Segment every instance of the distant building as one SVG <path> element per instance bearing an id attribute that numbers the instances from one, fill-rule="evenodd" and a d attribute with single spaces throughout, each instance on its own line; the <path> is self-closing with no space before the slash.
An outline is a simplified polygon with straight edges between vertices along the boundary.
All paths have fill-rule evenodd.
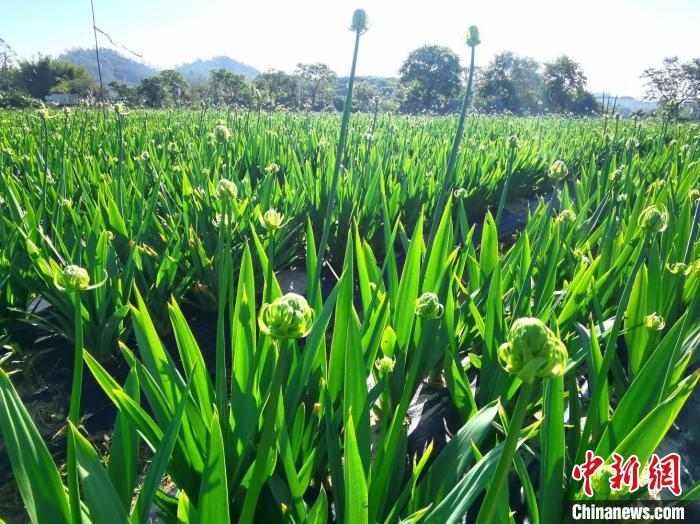
<path id="1" fill-rule="evenodd" d="M 70 106 L 77 105 L 80 99 L 80 95 L 72 94 L 53 93 L 45 96 L 45 101 L 59 106 Z"/>

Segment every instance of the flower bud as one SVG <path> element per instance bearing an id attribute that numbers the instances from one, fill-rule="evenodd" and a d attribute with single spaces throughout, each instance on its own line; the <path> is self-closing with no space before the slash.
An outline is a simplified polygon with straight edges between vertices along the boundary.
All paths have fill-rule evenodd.
<path id="1" fill-rule="evenodd" d="M 639 223 L 643 231 L 650 233 L 658 233 L 662 232 L 667 228 L 668 222 L 668 213 L 664 205 L 652 205 L 643 210 L 639 218 Z"/>
<path id="2" fill-rule="evenodd" d="M 480 44 L 480 35 L 477 26 L 472 25 L 468 27 L 467 33 L 467 37 L 466 42 L 469 47 L 474 47 Z"/>
<path id="3" fill-rule="evenodd" d="M 505 370 L 516 375 L 525 382 L 532 383 L 536 377 L 545 378 L 563 374 L 568 357 L 568 353 L 562 341 L 539 319 L 530 317 L 518 318 L 512 325 L 507 340 L 498 348 L 498 357 Z"/>
<path id="4" fill-rule="evenodd" d="M 630 150 L 637 149 L 640 145 L 638 140 L 636 138 L 632 137 L 628 138 L 625 144 L 626 149 Z"/>
<path id="5" fill-rule="evenodd" d="M 519 145 L 518 139 L 516 135 L 511 135 L 509 138 L 509 147 L 512 149 L 516 149 Z"/>
<path id="6" fill-rule="evenodd" d="M 375 367 L 377 370 L 380 377 L 384 377 L 393 372 L 395 364 L 395 359 L 385 356 L 380 358 L 375 361 Z"/>
<path id="7" fill-rule="evenodd" d="M 436 294 L 432 292 L 424 292 L 416 301 L 416 306 L 415 311 L 418 316 L 425 319 L 437 319 L 441 317 L 444 311 L 444 306 L 440 303 Z"/>
<path id="8" fill-rule="evenodd" d="M 644 316 L 644 325 L 649 329 L 653 330 L 658 331 L 662 330 L 665 326 L 665 321 L 663 317 L 654 312 L 654 313 Z"/>
<path id="9" fill-rule="evenodd" d="M 700 201 L 700 189 L 693 189 L 689 191 L 689 196 L 691 203 L 696 203 L 694 202 Z"/>
<path id="10" fill-rule="evenodd" d="M 236 185 L 233 181 L 226 179 L 220 179 L 217 186 L 216 192 L 218 197 L 223 200 L 236 200 L 238 193 L 238 189 Z"/>
<path id="11" fill-rule="evenodd" d="M 565 163 L 561 160 L 556 160 L 550 167 L 548 171 L 548 176 L 553 179 L 561 181 L 567 178 L 569 171 Z"/>
<path id="12" fill-rule="evenodd" d="M 269 163 L 265 168 L 265 172 L 268 174 L 275 174 L 280 171 L 280 167 L 278 164 L 274 163 Z"/>
<path id="13" fill-rule="evenodd" d="M 682 262 L 675 262 L 677 263 L 669 264 L 667 262 L 666 266 L 670 273 L 675 274 L 673 275 L 682 274 L 688 269 L 688 265 Z"/>
<path id="14" fill-rule="evenodd" d="M 366 11 L 362 9 L 358 9 L 353 12 L 351 30 L 353 31 L 362 33 L 366 31 L 368 26 L 368 17 Z"/>
<path id="15" fill-rule="evenodd" d="M 259 326 L 262 332 L 276 339 L 295 339 L 307 336 L 311 329 L 314 317 L 314 312 L 303 296 L 293 293 L 289 293 L 278 298 L 270 304 L 266 304 L 261 308 L 258 319 Z"/>
<path id="16" fill-rule="evenodd" d="M 459 188 L 454 191 L 454 197 L 460 199 L 464 199 L 468 197 L 468 190 L 465 188 Z"/>
<path id="17" fill-rule="evenodd" d="M 261 223 L 264 228 L 268 231 L 273 232 L 281 227 L 283 222 L 283 215 L 279 213 L 274 209 L 271 208 L 265 212 L 261 219 Z"/>
<path id="18" fill-rule="evenodd" d="M 90 279 L 88 272 L 83 268 L 76 265 L 69 265 L 64 268 L 58 280 L 59 284 L 68 291 L 78 291 L 87 289 L 89 285 Z"/>
<path id="19" fill-rule="evenodd" d="M 562 222 L 567 222 L 571 223 L 576 221 L 577 215 L 573 210 L 569 209 L 563 209 L 559 214 L 557 218 L 557 221 Z"/>
<path id="20" fill-rule="evenodd" d="M 220 122 L 215 127 L 213 132 L 215 140 L 221 144 L 226 144 L 230 141 L 231 137 L 231 131 L 224 123 Z"/>

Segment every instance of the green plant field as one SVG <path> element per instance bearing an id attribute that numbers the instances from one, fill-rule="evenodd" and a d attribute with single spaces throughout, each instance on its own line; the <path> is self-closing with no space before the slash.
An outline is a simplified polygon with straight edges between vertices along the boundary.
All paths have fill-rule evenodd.
<path id="1" fill-rule="evenodd" d="M 155 506 L 165 522 L 458 522 L 466 515 L 479 522 L 562 522 L 566 500 L 587 499 L 571 472 L 590 450 L 610 463 L 614 452 L 648 462 L 696 385 L 700 334 L 700 128 L 657 120 L 489 117 L 469 114 L 456 142 L 457 118 L 359 114 L 331 115 L 226 111 L 127 111 L 120 108 L 0 112 L 0 340 L 20 356 L 32 355 L 32 346 L 11 345 L 29 323 L 38 335 L 59 334 L 75 349 L 56 356 L 74 367 L 65 460 L 52 457 L 6 372 L 0 371 L 0 433 L 29 517 L 33 522 L 144 522 Z M 406 413 L 416 392 L 427 381 L 446 389 L 461 426 L 439 450 L 431 444 L 409 457 Z M 90 373 L 117 411 L 106 456 L 80 427 L 82 378 Z M 217 319 L 214 357 L 204 356 L 186 311 L 208 311 Z M 504 208 L 520 198 L 537 199 L 518 233 L 500 236 Z M 306 280 L 306 297 L 284 293 L 275 275 L 293 266 Z M 598 491 L 595 498 L 649 498 L 646 487 L 634 493 Z M 110 366 L 119 359 L 131 370 L 123 384 L 113 377 Z M 684 485 L 682 500 L 695 500 L 699 487 Z M 172 334 L 175 348 L 162 343 Z M 163 490 L 165 475 L 174 489 Z"/>

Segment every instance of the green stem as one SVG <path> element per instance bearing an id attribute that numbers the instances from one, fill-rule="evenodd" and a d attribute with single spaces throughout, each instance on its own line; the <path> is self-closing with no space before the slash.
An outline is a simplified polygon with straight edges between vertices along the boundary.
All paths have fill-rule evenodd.
<path id="1" fill-rule="evenodd" d="M 466 116 L 472 92 L 475 66 L 475 45 L 471 49 L 471 56 L 467 87 L 463 101 L 456 131 L 453 141 L 442 186 L 435 209 L 440 210 L 444 209 L 445 203 L 450 189 L 454 184 L 454 172 L 460 144 L 463 133 Z M 441 212 L 436 212 L 433 216 L 429 238 L 427 252 L 429 253 L 437 231 L 437 227 L 441 218 Z"/>
<path id="2" fill-rule="evenodd" d="M 316 303 L 315 299 L 315 295 L 319 290 L 319 283 L 325 252 L 327 246 L 330 229 L 332 214 L 334 207 L 338 181 L 341 164 L 347 138 L 347 132 L 352 102 L 352 94 L 361 32 L 356 30 L 354 48 L 350 76 L 348 82 L 345 104 L 342 118 L 340 134 L 336 155 L 327 208 L 324 220 L 324 227 L 317 252 L 317 257 L 316 268 L 311 283 L 310 292 L 308 296 L 311 303 Z"/>
<path id="3" fill-rule="evenodd" d="M 74 364 L 68 421 L 77 428 L 79 427 L 79 417 L 82 385 L 83 363 L 83 336 L 80 291 L 76 290 L 72 292 L 74 304 L 74 319 L 75 333 Z M 69 439 L 67 454 L 67 476 L 72 522 L 76 524 L 81 522 L 81 512 L 75 444 L 73 439 Z"/>
<path id="4" fill-rule="evenodd" d="M 503 447 L 501 455 L 477 519 L 476 524 L 490 524 L 495 521 L 495 513 L 501 497 L 502 490 L 506 487 L 507 479 L 515 453 L 520 431 L 527 413 L 527 409 L 534 387 L 532 383 L 523 383 L 520 389 L 518 398 Z"/>
<path id="5" fill-rule="evenodd" d="M 216 364 L 215 373 L 215 381 L 217 408 L 224 421 L 225 419 L 226 389 L 225 352 L 225 344 L 224 321 L 226 305 L 226 300 L 230 251 L 228 243 L 230 220 L 230 202 L 226 199 L 223 203 L 222 216 L 219 225 L 219 233 L 217 258 L 218 274 L 218 295 L 217 314 L 216 353 L 215 360 Z"/>

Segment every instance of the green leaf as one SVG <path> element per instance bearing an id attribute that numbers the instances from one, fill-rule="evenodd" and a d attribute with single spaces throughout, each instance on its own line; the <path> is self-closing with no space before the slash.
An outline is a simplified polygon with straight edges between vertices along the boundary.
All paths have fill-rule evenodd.
<path id="1" fill-rule="evenodd" d="M 362 460 L 358 446 L 354 425 L 352 419 L 351 415 L 347 420 L 347 425 L 345 431 L 345 505 L 344 522 L 348 524 L 359 524 L 368 523 L 368 489 Z"/>
<path id="2" fill-rule="evenodd" d="M 75 427 L 69 423 L 70 431 L 69 437 L 75 446 L 78 466 L 78 471 L 82 486 L 82 492 L 85 497 L 90 516 L 92 522 L 122 524 L 128 521 L 128 515 L 127 508 L 120 499 L 120 494 L 116 491 L 100 458 L 87 440 L 81 436 Z"/>
<path id="3" fill-rule="evenodd" d="M 38 524 L 46 522 L 67 523 L 71 521 L 67 495 L 58 470 L 41 436 L 5 372 L 0 369 L 0 427 L 15 479 L 31 521 Z"/>
<path id="4" fill-rule="evenodd" d="M 540 504 L 540 520 L 545 523 L 562 521 L 565 460 L 564 402 L 564 380 L 563 375 L 544 380 L 543 417 L 542 428 L 540 432 L 541 449 L 539 490 Z"/>
<path id="5" fill-rule="evenodd" d="M 215 410 L 209 426 L 209 436 L 208 447 L 200 486 L 197 518 L 197 522 L 204 524 L 229 524 L 229 507 L 228 488 L 225 453 L 218 414 Z"/>

